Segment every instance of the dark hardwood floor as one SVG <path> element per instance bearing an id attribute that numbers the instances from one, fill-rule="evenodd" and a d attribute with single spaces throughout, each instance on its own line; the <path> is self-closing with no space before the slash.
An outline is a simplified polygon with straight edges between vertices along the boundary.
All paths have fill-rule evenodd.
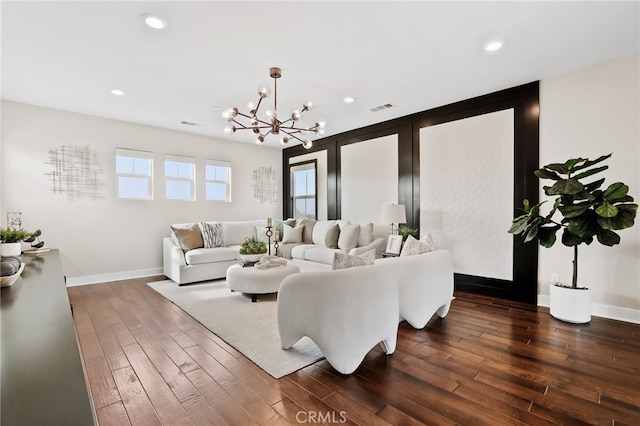
<path id="1" fill-rule="evenodd" d="M 557 424 L 640 425 L 640 326 L 594 317 L 589 325 L 570 325 L 551 318 L 547 309 L 463 293 L 457 294 L 447 318 L 433 318 L 424 330 L 414 330 L 404 323 L 400 325 L 397 350 L 389 357 L 377 348 L 371 351 L 357 371 L 348 377 L 337 373 L 323 360 L 277 381 L 144 283 L 165 277 L 154 277 L 68 288 L 94 404 L 101 425 L 189 425 L 193 424 L 230 425 L 272 424 L 446 425 Z"/>

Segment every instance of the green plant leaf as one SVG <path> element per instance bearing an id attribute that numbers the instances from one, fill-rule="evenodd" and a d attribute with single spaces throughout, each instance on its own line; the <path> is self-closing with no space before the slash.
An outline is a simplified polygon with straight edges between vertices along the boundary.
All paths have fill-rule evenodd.
<path id="1" fill-rule="evenodd" d="M 616 201 L 610 201 L 613 203 L 630 203 L 634 201 L 634 198 L 631 196 L 627 195 L 620 198 L 615 200 Z"/>
<path id="2" fill-rule="evenodd" d="M 612 246 L 620 243 L 620 236 L 614 232 L 610 230 L 606 229 L 600 229 L 597 234 L 597 238 L 600 243 L 607 246 Z"/>
<path id="3" fill-rule="evenodd" d="M 528 199 L 524 199 L 523 202 L 524 211 L 527 213 L 529 213 L 530 209 L 530 203 Z"/>
<path id="4" fill-rule="evenodd" d="M 527 227 L 529 223 L 529 216 L 525 216 L 527 215 L 521 217 L 518 221 L 514 222 L 508 231 L 510 233 L 517 235 L 521 234 Z"/>
<path id="5" fill-rule="evenodd" d="M 581 179 L 595 174 L 603 171 L 609 168 L 610 167 L 606 165 L 600 167 L 588 170 L 581 173 L 573 176 L 574 179 Z"/>
<path id="6" fill-rule="evenodd" d="M 541 179 L 548 179 L 557 180 L 555 181 L 562 179 L 558 174 L 552 171 L 544 169 L 539 169 L 534 172 L 535 176 L 536 176 Z"/>
<path id="7" fill-rule="evenodd" d="M 580 158 L 576 158 L 574 159 L 570 159 L 565 162 L 566 167 L 569 172 L 573 172 L 575 170 L 576 166 L 587 161 L 588 161 L 588 159 Z"/>
<path id="8" fill-rule="evenodd" d="M 582 241 L 579 237 L 570 232 L 567 228 L 565 228 L 562 235 L 561 239 L 562 243 L 566 246 L 574 246 L 578 245 L 583 242 Z"/>
<path id="9" fill-rule="evenodd" d="M 629 188 L 628 186 L 621 182 L 617 182 L 612 184 L 605 190 L 604 195 L 604 199 L 607 201 L 614 201 L 627 195 Z"/>
<path id="10" fill-rule="evenodd" d="M 555 183 L 548 191 L 547 195 L 561 195 L 566 194 L 571 195 L 579 193 L 583 190 L 583 185 L 575 179 L 572 178 L 568 179 L 563 179 Z"/>
<path id="11" fill-rule="evenodd" d="M 539 227 L 537 224 L 533 224 L 529 229 L 525 237 L 524 241 L 525 243 L 529 242 L 533 240 L 537 237 L 538 233 Z"/>
<path id="12" fill-rule="evenodd" d="M 621 204 L 617 206 L 618 210 L 618 214 L 614 217 L 607 218 L 603 217 L 598 217 L 598 223 L 601 228 L 612 230 L 619 230 L 632 227 L 634 224 L 638 206 L 637 204 Z"/>
<path id="13" fill-rule="evenodd" d="M 598 216 L 602 217 L 609 217 L 607 218 L 615 217 L 618 213 L 618 208 L 605 201 L 605 202 L 600 205 L 595 211 Z"/>
<path id="14" fill-rule="evenodd" d="M 603 161 L 611 157 L 613 153 L 609 153 L 611 154 L 601 156 L 594 160 L 586 160 L 584 164 L 577 166 L 573 168 L 573 171 L 576 171 L 590 167 Z"/>
<path id="15" fill-rule="evenodd" d="M 552 164 L 545 165 L 544 168 L 562 174 L 568 174 L 569 172 L 568 168 L 567 168 L 566 164 L 562 163 L 550 163 Z"/>
<path id="16" fill-rule="evenodd" d="M 579 216 L 585 212 L 591 206 L 591 202 L 587 202 L 578 204 L 566 206 L 559 206 L 558 208 L 565 218 L 571 218 Z"/>
<path id="17" fill-rule="evenodd" d="M 556 233 L 561 227 L 557 225 L 552 227 L 540 227 L 538 234 L 538 239 L 540 245 L 546 248 L 553 246 L 556 241 Z"/>
<path id="18" fill-rule="evenodd" d="M 597 189 L 605 182 L 605 178 L 601 178 L 601 179 L 595 181 L 584 185 L 584 190 L 590 192 L 592 192 Z"/>
<path id="19" fill-rule="evenodd" d="M 596 234 L 599 228 L 597 220 L 597 216 L 592 212 L 588 211 L 578 217 L 567 219 L 567 228 L 569 232 L 575 235 L 584 240 L 591 238 Z"/>

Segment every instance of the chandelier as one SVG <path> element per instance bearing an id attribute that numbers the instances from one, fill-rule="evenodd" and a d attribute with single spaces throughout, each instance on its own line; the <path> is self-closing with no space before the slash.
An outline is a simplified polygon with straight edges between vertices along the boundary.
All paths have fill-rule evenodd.
<path id="1" fill-rule="evenodd" d="M 227 110 L 223 113 L 223 117 L 228 123 L 224 129 L 225 133 L 230 134 L 240 130 L 251 130 L 256 136 L 256 144 L 262 144 L 268 135 L 278 135 L 283 134 L 280 141 L 283 145 L 287 144 L 292 138 L 302 142 L 302 146 L 306 149 L 312 148 L 312 141 L 305 137 L 308 132 L 323 136 L 325 123 L 318 120 L 313 126 L 305 127 L 300 124 L 303 114 L 313 109 L 314 105 L 310 102 L 304 103 L 301 109 L 292 111 L 289 116 L 282 120 L 277 115 L 277 81 L 281 76 L 281 69 L 273 66 L 270 70 L 270 77 L 274 79 L 274 100 L 273 109 L 265 112 L 266 119 L 259 118 L 258 113 L 264 99 L 270 96 L 271 92 L 269 86 L 263 85 L 258 88 L 258 101 L 256 105 L 248 104 L 249 114 L 241 113 L 236 107 Z M 249 120 L 246 124 L 240 121 Z"/>

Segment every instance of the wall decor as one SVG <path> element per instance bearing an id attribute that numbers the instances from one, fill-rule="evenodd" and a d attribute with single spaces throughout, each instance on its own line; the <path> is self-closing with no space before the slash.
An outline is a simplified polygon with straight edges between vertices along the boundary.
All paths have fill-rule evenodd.
<path id="1" fill-rule="evenodd" d="M 22 224 L 21 217 L 21 212 L 7 212 L 7 218 L 6 222 L 7 224 L 7 228 L 14 229 L 14 230 L 21 229 Z"/>
<path id="2" fill-rule="evenodd" d="M 267 202 L 274 203 L 278 201 L 277 190 L 277 176 L 276 171 L 272 169 L 272 167 L 261 166 L 253 170 L 253 180 L 254 198 L 263 203 Z"/>
<path id="3" fill-rule="evenodd" d="M 49 178 L 52 184 L 51 191 L 57 194 L 66 194 L 69 200 L 74 200 L 82 198 L 101 198 L 100 191 L 103 185 L 101 177 L 103 172 L 99 167 L 96 152 L 90 150 L 88 146 L 83 147 L 63 145 L 58 148 L 49 149 L 49 161 L 44 163 L 53 167 L 51 172 L 45 173 Z"/>

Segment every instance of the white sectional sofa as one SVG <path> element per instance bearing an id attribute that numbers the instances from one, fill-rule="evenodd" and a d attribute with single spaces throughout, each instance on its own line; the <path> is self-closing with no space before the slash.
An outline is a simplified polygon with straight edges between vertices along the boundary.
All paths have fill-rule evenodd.
<path id="1" fill-rule="evenodd" d="M 237 221 L 182 223 L 171 225 L 171 235 L 163 239 L 163 274 L 180 285 L 225 277 L 227 268 L 240 261 L 239 248 L 246 237 L 256 237 L 266 242 L 266 220 L 255 220 L 251 221 Z M 281 238 L 278 254 L 301 263 L 311 262 L 317 264 L 332 266 L 334 252 L 357 255 L 374 249 L 380 254 L 385 248 L 387 232 L 384 226 L 371 224 L 355 225 L 343 220 L 311 221 L 296 221 L 291 219 L 283 223 L 293 225 L 279 233 Z M 221 240 L 222 246 L 205 248 L 202 240 L 194 244 L 188 237 L 197 236 L 204 224 L 219 225 L 222 235 Z M 182 234 L 182 241 L 176 233 Z M 309 270 L 302 265 L 301 270 Z M 274 225 L 281 225 L 275 221 Z"/>

